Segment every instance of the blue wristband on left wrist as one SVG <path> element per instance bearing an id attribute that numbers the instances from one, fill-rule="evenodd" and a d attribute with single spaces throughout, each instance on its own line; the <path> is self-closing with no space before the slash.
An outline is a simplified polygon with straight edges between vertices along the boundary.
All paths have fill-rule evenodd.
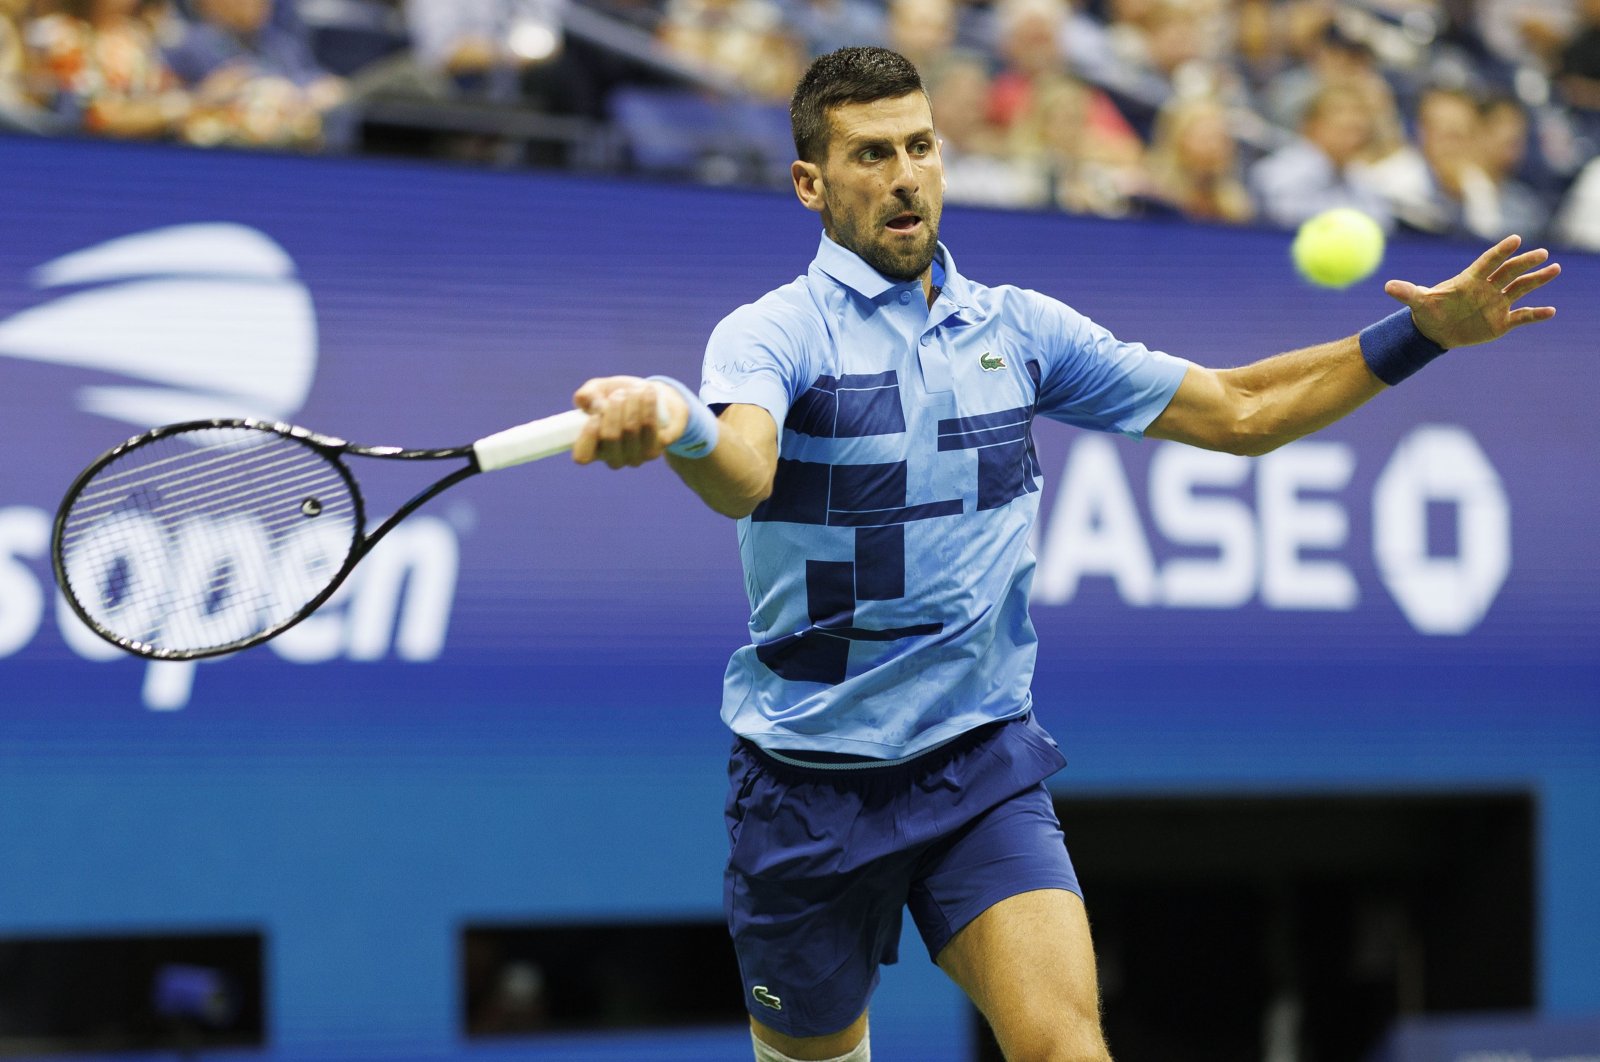
<path id="1" fill-rule="evenodd" d="M 719 435 L 719 423 L 714 413 L 696 394 L 680 381 L 664 375 L 658 375 L 647 378 L 652 382 L 662 384 L 671 388 L 684 400 L 688 408 L 688 422 L 681 436 L 666 448 L 667 454 L 692 459 L 699 459 L 708 456 L 716 447 Z"/>
<path id="2" fill-rule="evenodd" d="M 1423 335 L 1417 327 L 1409 309 L 1402 309 L 1362 330 L 1358 338 L 1362 355 L 1372 373 L 1385 384 L 1394 386 L 1419 370 L 1432 360 L 1446 352 L 1446 348 Z"/>

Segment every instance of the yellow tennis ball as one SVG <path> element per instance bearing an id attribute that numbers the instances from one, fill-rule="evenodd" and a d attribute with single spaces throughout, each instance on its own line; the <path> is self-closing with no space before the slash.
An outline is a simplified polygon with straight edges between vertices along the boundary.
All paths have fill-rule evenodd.
<path id="1" fill-rule="evenodd" d="M 1385 239 L 1382 229 L 1371 217 L 1354 208 L 1342 207 L 1327 210 L 1312 217 L 1301 225 L 1292 244 L 1292 258 L 1300 273 L 1313 284 L 1333 288 L 1345 288 L 1371 275 L 1380 265 L 1384 255 Z"/>

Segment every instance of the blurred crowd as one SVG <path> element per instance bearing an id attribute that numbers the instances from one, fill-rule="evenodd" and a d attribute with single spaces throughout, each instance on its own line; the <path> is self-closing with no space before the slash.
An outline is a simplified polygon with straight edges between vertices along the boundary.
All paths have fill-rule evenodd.
<path id="1" fill-rule="evenodd" d="M 174 4 L 139 0 L 0 0 L 0 101 L 10 125 L 35 131 L 82 131 L 124 138 L 171 138 L 198 145 L 224 144 L 311 147 L 323 144 L 331 115 L 346 98 L 344 81 L 321 68 L 287 21 L 275 19 L 273 0 L 197 0 L 182 14 Z"/>
<path id="2" fill-rule="evenodd" d="M 882 43 L 914 59 L 927 80 L 943 147 L 950 202 L 1121 216 L 1173 215 L 1220 222 L 1291 226 L 1330 206 L 1356 206 L 1388 228 L 1488 240 L 1514 230 L 1527 237 L 1600 251 L 1600 0 L 586 0 L 423 0 L 0 0 L 0 127 L 310 150 L 359 150 L 364 103 L 373 99 L 492 100 L 534 113 L 607 122 L 615 95 L 635 79 L 691 98 L 730 93 L 777 116 L 809 58 L 845 44 Z M 389 44 L 331 51 L 315 32 L 335 8 L 389 27 Z M 494 139 L 492 131 L 447 141 L 459 155 Z"/>
<path id="3" fill-rule="evenodd" d="M 809 57 L 850 41 L 879 41 L 915 59 L 929 84 L 953 202 L 1121 216 L 1171 214 L 1195 219 L 1292 227 L 1330 206 L 1353 206 L 1392 228 L 1489 240 L 1511 232 L 1600 250 L 1600 0 L 1080 0 L 992 0 L 666 0 L 660 39 L 739 80 L 751 92 L 780 98 Z"/>

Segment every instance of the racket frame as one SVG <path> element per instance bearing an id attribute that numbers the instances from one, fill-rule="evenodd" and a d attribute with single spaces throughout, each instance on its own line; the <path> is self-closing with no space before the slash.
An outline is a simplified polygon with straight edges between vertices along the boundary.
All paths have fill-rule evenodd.
<path id="1" fill-rule="evenodd" d="M 440 449 L 409 449 L 398 447 L 366 447 L 287 423 L 249 418 L 216 418 L 183 422 L 155 428 L 128 439 L 97 458 L 74 479 L 57 511 L 52 530 L 51 552 L 54 575 L 70 608 L 87 627 L 102 639 L 130 653 L 157 660 L 195 660 L 224 655 L 268 641 L 304 620 L 328 601 L 348 577 L 360 560 L 402 520 L 445 490 L 482 471 L 472 445 Z M 179 650 L 160 647 L 113 632 L 94 619 L 78 600 L 65 570 L 63 535 L 70 510 L 84 488 L 101 470 L 128 452 L 168 437 L 202 430 L 241 428 L 288 437 L 320 453 L 337 470 L 351 495 L 354 513 L 352 542 L 341 567 L 321 591 L 287 619 L 268 629 L 224 645 L 200 650 Z M 354 475 L 341 458 L 347 455 L 384 459 L 437 460 L 465 459 L 467 464 L 413 495 L 368 535 L 364 498 Z"/>

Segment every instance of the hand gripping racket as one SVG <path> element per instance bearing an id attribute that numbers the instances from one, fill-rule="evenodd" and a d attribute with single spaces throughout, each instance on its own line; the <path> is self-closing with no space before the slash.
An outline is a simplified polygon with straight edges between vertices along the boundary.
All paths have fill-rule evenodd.
<path id="1" fill-rule="evenodd" d="M 57 512 L 51 548 L 56 579 L 75 613 L 99 636 L 131 653 L 166 660 L 196 659 L 227 653 L 266 641 L 301 621 L 328 600 L 361 559 L 396 525 L 437 494 L 480 472 L 497 470 L 567 451 L 574 445 L 589 416 L 576 409 L 502 431 L 465 446 L 440 450 L 364 447 L 292 426 L 248 419 L 195 421 L 153 429 L 106 452 L 76 478 Z M 345 456 L 403 460 L 463 460 L 467 462 L 408 500 L 369 533 L 363 499 Z"/>

